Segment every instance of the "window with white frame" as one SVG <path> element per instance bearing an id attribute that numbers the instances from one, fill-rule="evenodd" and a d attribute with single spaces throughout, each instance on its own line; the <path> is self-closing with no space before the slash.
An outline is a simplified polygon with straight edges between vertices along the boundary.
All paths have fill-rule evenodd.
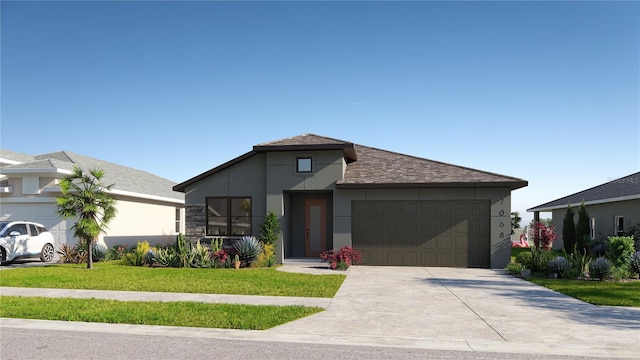
<path id="1" fill-rule="evenodd" d="M 614 231 L 615 236 L 623 236 L 624 232 L 624 216 L 615 216 Z"/>
<path id="2" fill-rule="evenodd" d="M 591 217 L 590 220 L 590 239 L 593 240 L 595 239 L 596 233 L 596 219 L 593 217 Z"/>
<path id="3" fill-rule="evenodd" d="M 23 187 L 22 192 L 24 194 L 40 194 L 39 177 L 23 177 L 22 182 Z"/>

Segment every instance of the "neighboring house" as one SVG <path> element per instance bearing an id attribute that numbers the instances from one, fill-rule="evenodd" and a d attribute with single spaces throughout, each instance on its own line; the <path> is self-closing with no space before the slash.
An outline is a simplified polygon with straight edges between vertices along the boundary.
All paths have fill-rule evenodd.
<path id="1" fill-rule="evenodd" d="M 57 250 L 61 244 L 75 244 L 76 240 L 71 229 L 74 223 L 74 219 L 65 220 L 58 216 L 56 198 L 60 196 L 59 182 L 64 176 L 71 174 L 75 164 L 85 171 L 95 168 L 101 168 L 105 173 L 103 180 L 104 184 L 114 184 L 110 192 L 116 200 L 117 215 L 109 225 L 106 234 L 101 234 L 100 240 L 110 247 L 116 245 L 134 245 L 139 241 L 148 241 L 153 244 L 160 243 L 172 243 L 179 232 L 183 232 L 184 206 L 184 195 L 173 191 L 174 182 L 143 171 L 64 151 L 33 156 L 0 149 L 0 221 L 11 220 L 27 220 L 41 223 L 51 231 L 54 236 Z"/>
<path id="2" fill-rule="evenodd" d="M 554 241 L 554 249 L 559 249 L 563 247 L 562 233 L 564 217 L 569 203 L 576 213 L 574 221 L 577 222 L 577 211 L 583 200 L 589 216 L 590 228 L 590 237 L 593 241 L 608 237 L 621 235 L 633 226 L 640 223 L 640 172 L 629 175 L 571 195 L 566 196 L 534 207 L 527 210 L 529 212 L 534 212 L 534 220 L 539 218 L 539 212 L 551 212 L 553 223 L 559 238 Z"/>
<path id="3" fill-rule="evenodd" d="M 440 266 L 502 268 L 509 262 L 511 249 L 510 232 L 511 191 L 528 185 L 525 180 L 359 145 L 346 141 L 308 134 L 253 146 L 249 152 L 175 186 L 174 190 L 186 193 L 186 236 L 191 240 L 221 236 L 236 238 L 243 235 L 257 235 L 267 211 L 273 211 L 280 219 L 282 234 L 277 244 L 278 262 L 289 258 L 318 257 L 321 252 L 349 245 L 362 253 L 364 264 L 379 265 Z"/>

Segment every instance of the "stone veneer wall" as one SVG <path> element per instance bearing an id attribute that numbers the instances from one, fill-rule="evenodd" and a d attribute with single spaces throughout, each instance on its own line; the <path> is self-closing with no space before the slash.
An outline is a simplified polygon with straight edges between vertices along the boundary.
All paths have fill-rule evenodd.
<path id="1" fill-rule="evenodd" d="M 206 233 L 206 215 L 205 211 L 206 207 L 205 204 L 197 204 L 193 205 L 186 205 L 185 209 L 186 217 L 185 235 L 186 239 L 192 241 L 196 241 L 205 237 Z"/>

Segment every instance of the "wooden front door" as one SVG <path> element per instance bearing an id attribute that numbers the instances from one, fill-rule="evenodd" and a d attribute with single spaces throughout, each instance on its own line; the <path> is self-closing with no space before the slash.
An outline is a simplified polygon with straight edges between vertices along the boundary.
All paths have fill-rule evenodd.
<path id="1" fill-rule="evenodd" d="M 313 199 L 305 199 L 305 257 L 318 257 L 320 253 L 326 250 L 326 199 Z"/>

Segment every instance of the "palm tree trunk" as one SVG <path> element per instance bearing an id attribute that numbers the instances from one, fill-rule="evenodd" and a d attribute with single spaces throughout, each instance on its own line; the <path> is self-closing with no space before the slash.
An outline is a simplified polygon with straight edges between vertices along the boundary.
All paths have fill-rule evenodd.
<path id="1" fill-rule="evenodd" d="M 87 262 L 87 269 L 93 269 L 92 248 L 93 250 L 93 239 L 87 239 L 88 244 L 87 248 L 88 253 Z"/>

